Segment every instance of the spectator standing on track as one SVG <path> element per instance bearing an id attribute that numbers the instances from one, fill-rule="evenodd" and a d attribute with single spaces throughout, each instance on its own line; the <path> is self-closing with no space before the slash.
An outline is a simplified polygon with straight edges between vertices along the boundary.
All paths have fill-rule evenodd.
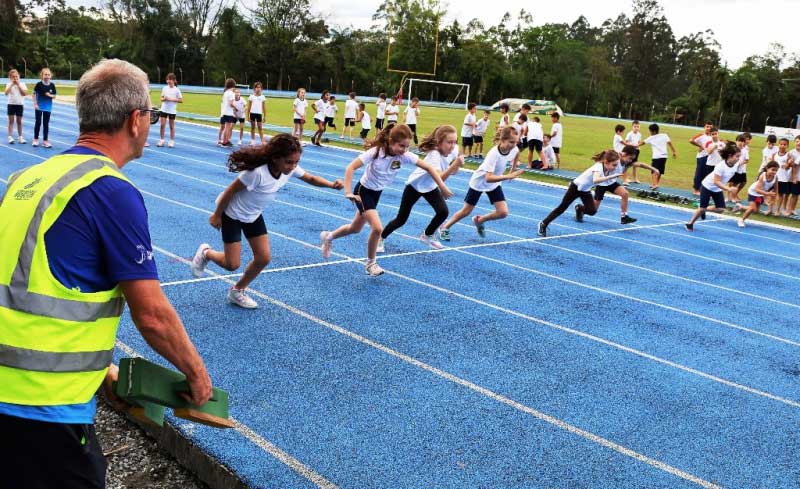
<path id="1" fill-rule="evenodd" d="M 22 120 L 24 109 L 24 98 L 27 93 L 27 87 L 25 83 L 21 81 L 19 73 L 16 69 L 11 69 L 8 74 L 9 81 L 4 92 L 8 99 L 7 103 L 8 125 L 8 144 L 14 144 L 13 131 L 14 122 L 16 122 L 18 133 L 18 142 L 25 145 L 26 142 L 22 134 Z"/>
<path id="2" fill-rule="evenodd" d="M 34 138 L 32 142 L 31 146 L 35 147 L 39 145 L 39 137 L 40 129 L 42 130 L 43 140 L 43 148 L 51 148 L 48 138 L 49 136 L 49 125 L 52 109 L 53 100 L 56 96 L 57 91 L 54 83 L 51 82 L 52 74 L 49 68 L 43 68 L 40 73 L 41 80 L 35 86 L 32 96 L 35 112 Z"/>
<path id="3" fill-rule="evenodd" d="M 67 151 L 12 175 L 0 206 L 0 247 L 7 252 L 0 257 L 0 320 L 0 433 L 4 434 L 0 449 L 4 487 L 23 488 L 96 489 L 105 487 L 106 461 L 94 431 L 95 393 L 102 385 L 117 408 L 125 405 L 108 389 L 118 374 L 111 362 L 118 322 L 127 302 L 133 322 L 150 346 L 187 376 L 190 392 L 187 398 L 199 406 L 211 398 L 211 382 L 204 364 L 160 285 L 153 254 L 143 196 L 120 170 L 127 162 L 140 157 L 152 123 L 158 122 L 157 112 L 151 108 L 146 74 L 132 64 L 118 60 L 104 60 L 82 75 L 77 87 L 76 98 L 80 134 L 75 145 Z"/>
<path id="4" fill-rule="evenodd" d="M 175 127 L 175 122 L 177 111 L 177 103 L 183 103 L 182 93 L 177 86 L 177 80 L 174 73 L 168 73 L 166 77 L 166 86 L 162 88 L 161 97 L 162 104 L 160 111 L 161 115 L 160 134 L 160 139 L 157 145 L 159 147 L 163 147 L 165 142 L 165 128 L 167 124 L 167 120 L 169 120 L 170 138 L 168 145 L 169 149 L 174 147 Z"/>

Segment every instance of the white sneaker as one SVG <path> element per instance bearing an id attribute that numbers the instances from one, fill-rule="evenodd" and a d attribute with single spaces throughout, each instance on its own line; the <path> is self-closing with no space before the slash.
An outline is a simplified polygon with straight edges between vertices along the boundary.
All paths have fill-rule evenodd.
<path id="1" fill-rule="evenodd" d="M 25 137 L 19 136 L 18 141 L 21 144 L 26 144 L 26 140 L 23 138 Z"/>
<path id="2" fill-rule="evenodd" d="M 434 236 L 428 236 L 423 232 L 419 238 L 422 242 L 428 245 L 432 248 L 438 250 L 445 248 Z"/>
<path id="3" fill-rule="evenodd" d="M 379 239 L 376 251 L 378 253 L 384 253 L 385 251 L 384 239 L 383 238 L 379 238 Z"/>
<path id="4" fill-rule="evenodd" d="M 238 146 L 242 146 L 242 140 L 240 140 L 242 139 L 238 140 L 237 144 Z"/>
<path id="5" fill-rule="evenodd" d="M 8 144 L 14 144 L 14 142 L 15 142 L 13 137 L 12 136 L 8 136 Z"/>
<path id="6" fill-rule="evenodd" d="M 31 144 L 32 147 L 38 147 L 39 145 L 39 144 L 38 140 L 34 139 Z"/>
<path id="7" fill-rule="evenodd" d="M 145 142 L 144 147 L 150 147 L 150 146 L 149 142 Z"/>
<path id="8" fill-rule="evenodd" d="M 366 273 L 370 276 L 378 276 L 384 273 L 384 270 L 378 265 L 376 261 L 368 261 L 365 268 Z"/>
<path id="9" fill-rule="evenodd" d="M 243 308 L 249 309 L 253 309 L 258 307 L 257 301 L 255 301 L 246 294 L 244 290 L 239 290 L 234 288 L 230 288 L 228 292 L 226 298 L 229 303 L 236 305 Z"/>
<path id="10" fill-rule="evenodd" d="M 205 255 L 205 251 L 211 249 L 210 245 L 206 243 L 199 244 L 199 246 L 192 260 L 191 267 L 192 275 L 197 278 L 202 277 L 208 262 L 208 259 Z"/>
<path id="11" fill-rule="evenodd" d="M 174 148 L 175 144 L 174 145 L 174 140 L 170 140 L 168 144 L 169 149 L 170 148 Z"/>
<path id="12" fill-rule="evenodd" d="M 746 227 L 745 221 L 741 218 L 737 220 L 738 227 L 742 228 Z"/>
<path id="13" fill-rule="evenodd" d="M 332 251 L 332 240 L 329 239 L 331 233 L 327 231 L 320 232 L 320 239 L 322 254 L 323 258 L 326 259 L 330 258 Z"/>
<path id="14" fill-rule="evenodd" d="M 160 139 L 157 144 L 157 147 L 163 147 L 165 143 L 163 139 Z"/>

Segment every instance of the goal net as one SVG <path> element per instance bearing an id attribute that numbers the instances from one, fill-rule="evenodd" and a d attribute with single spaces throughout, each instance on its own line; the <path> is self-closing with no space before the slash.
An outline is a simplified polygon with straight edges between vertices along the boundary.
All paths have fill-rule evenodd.
<path id="1" fill-rule="evenodd" d="M 466 83 L 457 83 L 426 79 L 408 78 L 404 84 L 403 96 L 405 104 L 409 104 L 413 97 L 417 97 L 422 105 L 427 105 L 466 109 L 469 102 L 470 85 Z"/>

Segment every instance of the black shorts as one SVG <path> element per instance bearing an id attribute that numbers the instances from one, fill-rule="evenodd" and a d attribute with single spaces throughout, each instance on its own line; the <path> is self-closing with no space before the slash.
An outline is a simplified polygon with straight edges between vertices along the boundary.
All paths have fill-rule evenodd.
<path id="1" fill-rule="evenodd" d="M 245 121 L 245 119 L 243 118 L 236 118 L 236 122 L 237 121 L 240 123 L 244 123 Z"/>
<path id="2" fill-rule="evenodd" d="M 483 142 L 483 135 L 474 135 L 472 139 L 473 139 L 473 143 L 478 144 L 482 144 Z"/>
<path id="3" fill-rule="evenodd" d="M 325 119 L 325 123 L 326 125 L 335 129 L 336 127 L 335 122 L 333 117 L 326 117 Z"/>
<path id="4" fill-rule="evenodd" d="M 0 445 L 0 455 L 4 469 L 0 487 L 39 489 L 54 488 L 77 489 L 101 489 L 106 487 L 106 476 L 107 462 L 97 438 L 93 425 L 46 422 L 15 417 L 0 414 L 0 431 L 3 435 L 3 441 Z"/>
<path id="5" fill-rule="evenodd" d="M 503 193 L 502 186 L 498 186 L 493 190 L 485 192 L 469 188 L 463 202 L 475 207 L 478 203 L 482 193 L 486 193 L 489 199 L 491 204 L 506 200 Z"/>
<path id="6" fill-rule="evenodd" d="M 9 104 L 8 106 L 7 104 L 7 115 L 10 116 L 14 116 L 21 117 L 23 116 L 23 112 L 24 106 L 22 105 L 13 105 Z"/>
<path id="7" fill-rule="evenodd" d="M 379 130 L 383 128 L 384 123 L 384 119 L 382 118 L 377 118 L 375 127 Z"/>
<path id="8" fill-rule="evenodd" d="M 742 185 L 746 183 L 747 179 L 746 177 L 746 173 L 735 173 L 731 178 L 729 182 L 729 183 L 738 185 Z"/>
<path id="9" fill-rule="evenodd" d="M 462 136 L 462 146 L 465 147 L 469 147 L 473 146 L 474 138 L 475 137 L 468 137 Z"/>
<path id="10" fill-rule="evenodd" d="M 542 140 L 534 139 L 529 139 L 528 142 L 528 149 L 531 151 L 541 152 L 543 147 L 543 142 Z"/>
<path id="11" fill-rule="evenodd" d="M 255 122 L 259 123 L 263 121 L 262 120 L 263 115 L 259 113 L 250 113 L 249 118 L 251 122 Z"/>
<path id="12" fill-rule="evenodd" d="M 761 206 L 764 202 L 764 198 L 762 195 L 756 196 L 755 196 L 748 194 L 748 202 L 755 202 L 757 206 Z"/>
<path id="13" fill-rule="evenodd" d="M 639 149 L 635 149 L 634 151 L 634 155 L 632 161 L 632 163 L 635 163 L 639 161 L 640 151 Z"/>
<path id="14" fill-rule="evenodd" d="M 372 190 L 363 186 L 358 182 L 355 186 L 353 192 L 354 195 L 358 195 L 361 199 L 361 203 L 355 203 L 358 210 L 362 214 L 367 211 L 376 209 L 379 202 L 382 191 Z"/>
<path id="15" fill-rule="evenodd" d="M 518 143 L 517 146 L 520 152 L 524 150 L 527 146 L 527 139 L 525 138 L 521 138 Z"/>
<path id="16" fill-rule="evenodd" d="M 233 116 L 225 115 L 223 115 L 220 120 L 220 123 L 223 124 L 231 123 L 235 123 L 237 119 Z"/>
<path id="17" fill-rule="evenodd" d="M 370 129 L 366 129 L 362 128 L 360 132 L 360 135 L 361 139 L 366 139 L 370 131 Z"/>
<path id="18" fill-rule="evenodd" d="M 793 183 L 790 191 L 792 195 L 800 195 L 800 182 L 796 183 Z"/>
<path id="19" fill-rule="evenodd" d="M 553 152 L 556 154 L 560 154 L 560 147 L 554 147 L 553 145 L 552 149 L 553 147 Z"/>
<path id="20" fill-rule="evenodd" d="M 604 199 L 604 195 L 606 192 L 611 193 L 615 193 L 616 189 L 622 187 L 617 181 L 611 184 L 606 186 L 600 185 L 595 186 L 595 193 L 594 200 L 601 201 Z"/>
<path id="21" fill-rule="evenodd" d="M 176 114 L 172 114 L 161 112 L 160 111 L 160 116 L 162 119 L 167 118 L 171 120 L 175 120 L 176 116 Z"/>
<path id="22" fill-rule="evenodd" d="M 246 223 L 232 218 L 223 212 L 221 229 L 222 233 L 222 238 L 224 243 L 236 243 L 241 242 L 242 231 L 247 239 L 252 238 L 268 234 L 262 214 L 252 223 Z"/>
<path id="23" fill-rule="evenodd" d="M 781 194 L 791 194 L 792 187 L 792 183 L 790 182 L 778 182 L 778 193 Z"/>
<path id="24" fill-rule="evenodd" d="M 417 131 L 416 130 L 417 125 L 415 124 L 405 124 L 411 129 L 412 133 L 416 134 Z"/>
<path id="25" fill-rule="evenodd" d="M 296 118 L 294 119 L 293 120 L 294 124 L 304 124 L 305 122 L 305 120 L 303 119 Z"/>
<path id="26" fill-rule="evenodd" d="M 723 191 L 713 192 L 705 187 L 704 185 L 701 185 L 700 194 L 700 199 L 699 208 L 707 208 L 711 199 L 713 199 L 715 207 L 718 209 L 725 209 L 725 199 Z"/>
<path id="27" fill-rule="evenodd" d="M 347 127 L 354 127 L 355 125 L 355 119 L 353 118 L 345 118 L 344 121 L 344 126 Z"/>
<path id="28" fill-rule="evenodd" d="M 664 175 L 666 166 L 667 158 L 655 158 L 651 160 L 651 165 L 659 171 L 661 175 Z"/>

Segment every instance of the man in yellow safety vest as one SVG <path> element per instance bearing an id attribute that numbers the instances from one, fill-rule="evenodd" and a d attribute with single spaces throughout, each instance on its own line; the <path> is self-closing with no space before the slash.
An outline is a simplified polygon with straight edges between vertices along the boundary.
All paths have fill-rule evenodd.
<path id="1" fill-rule="evenodd" d="M 188 377 L 191 402 L 201 406 L 211 397 L 211 382 L 204 364 L 160 286 L 142 196 L 120 170 L 129 161 L 141 157 L 151 123 L 159 114 L 151 108 L 147 77 L 138 67 L 121 60 L 104 60 L 85 73 L 79 81 L 76 96 L 80 134 L 74 147 L 41 163 L 13 173 L 0 203 L 0 474 L 0 486 L 14 488 L 105 488 L 106 462 L 94 433 L 95 392 L 116 378 L 116 368 L 111 363 L 119 319 L 127 302 L 133 322 L 149 345 Z"/>

